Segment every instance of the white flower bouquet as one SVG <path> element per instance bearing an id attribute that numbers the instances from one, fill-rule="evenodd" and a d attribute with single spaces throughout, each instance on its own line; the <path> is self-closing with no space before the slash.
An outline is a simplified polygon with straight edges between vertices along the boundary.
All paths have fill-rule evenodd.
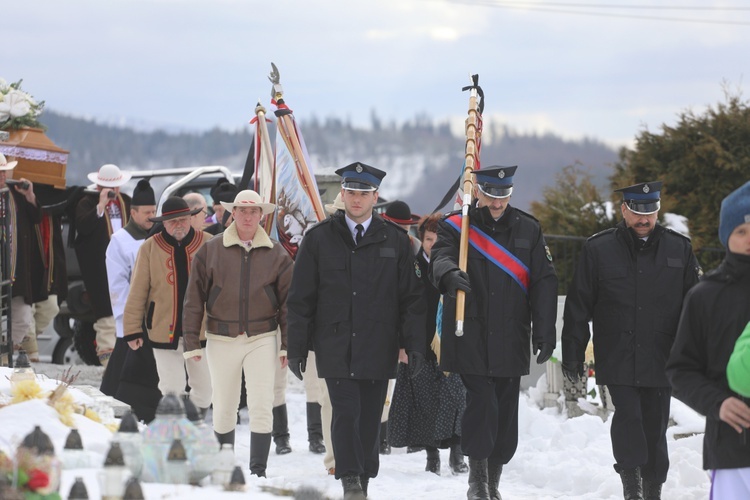
<path id="1" fill-rule="evenodd" d="M 37 118 L 42 111 L 44 106 L 44 101 L 38 102 L 29 94 L 21 89 L 22 79 L 17 82 L 8 84 L 4 79 L 0 78 L 0 130 L 16 130 L 23 127 L 44 128 Z"/>

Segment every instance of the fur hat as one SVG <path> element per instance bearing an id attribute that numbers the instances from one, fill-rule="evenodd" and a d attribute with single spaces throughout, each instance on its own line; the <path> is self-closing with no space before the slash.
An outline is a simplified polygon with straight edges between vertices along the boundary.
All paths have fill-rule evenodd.
<path id="1" fill-rule="evenodd" d="M 731 193 L 722 201 L 720 214 L 719 237 L 722 245 L 728 249 L 728 238 L 737 226 L 750 222 L 750 180 L 742 186 Z"/>

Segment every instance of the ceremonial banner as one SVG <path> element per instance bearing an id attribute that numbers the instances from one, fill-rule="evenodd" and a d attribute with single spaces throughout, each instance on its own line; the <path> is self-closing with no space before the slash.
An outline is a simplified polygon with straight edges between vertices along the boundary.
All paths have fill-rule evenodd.
<path id="1" fill-rule="evenodd" d="M 274 158 L 274 152 L 271 143 L 267 123 L 271 121 L 266 118 L 266 110 L 259 102 L 255 109 L 256 116 L 250 123 L 256 125 L 256 130 L 254 136 L 253 149 L 255 169 L 255 180 L 254 184 L 256 192 L 260 195 L 263 202 L 276 203 L 276 172 Z M 273 238 L 278 238 L 275 232 L 273 216 L 268 216 L 264 222 L 264 228 L 269 235 Z"/>
<path id="2" fill-rule="evenodd" d="M 278 70 L 272 62 L 273 70 L 269 78 L 273 82 L 272 95 L 272 103 L 278 108 L 274 113 L 277 118 L 276 157 L 276 228 L 278 240 L 294 259 L 305 234 L 311 226 L 325 218 L 325 214 L 315 178 L 311 169 L 307 150 L 299 129 L 294 119 L 292 110 L 285 103 Z"/>

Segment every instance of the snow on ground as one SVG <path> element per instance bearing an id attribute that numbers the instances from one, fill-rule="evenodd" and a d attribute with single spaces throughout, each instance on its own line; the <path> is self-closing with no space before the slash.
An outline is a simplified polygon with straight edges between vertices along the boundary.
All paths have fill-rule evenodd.
<path id="1" fill-rule="evenodd" d="M 587 415 L 570 419 L 553 408 L 539 409 L 544 383 L 543 377 L 536 388 L 521 394 L 519 410 L 519 445 L 515 458 L 505 467 L 501 480 L 501 490 L 504 500 L 589 499 L 604 500 L 622 498 L 621 482 L 612 467 L 613 460 L 609 435 L 610 421 L 604 422 L 597 416 Z M 321 456 L 310 453 L 307 448 L 305 398 L 302 383 L 290 376 L 287 397 L 293 453 L 284 456 L 275 455 L 272 447 L 268 468 L 268 478 L 263 479 L 248 475 L 250 431 L 246 411 L 242 412 L 242 423 L 237 430 L 236 462 L 245 468 L 248 487 L 245 496 L 256 499 L 279 499 L 274 494 L 261 492 L 261 486 L 284 488 L 313 487 L 334 500 L 343 497 L 340 483 L 326 473 Z M 466 499 L 467 475 L 452 476 L 448 468 L 448 450 L 441 450 L 442 468 L 440 477 L 424 471 L 425 453 L 406 454 L 405 449 L 394 449 L 391 455 L 381 457 L 380 475 L 370 482 L 370 500 L 413 499 Z M 674 441 L 673 436 L 703 431 L 703 418 L 673 398 L 672 415 L 677 424 L 668 431 L 671 467 L 663 493 L 664 500 L 704 499 L 708 497 L 709 481 L 707 473 L 701 469 L 702 433 Z M 39 424 L 50 434 L 59 454 L 68 431 L 56 418 L 51 408 L 33 401 L 0 409 L 0 446 L 7 451 L 9 442 L 16 441 Z M 184 485 L 142 484 L 146 499 L 170 499 L 240 498 L 240 494 L 224 492 L 215 486 L 195 487 Z M 108 446 L 106 428 L 81 416 L 78 421 L 85 447 L 102 455 Z M 98 469 L 64 470 L 61 493 L 65 498 L 76 476 L 84 477 L 90 498 L 99 498 Z M 3 371 L 0 375 L 0 396 L 8 394 L 9 384 Z M 87 397 L 80 392 L 75 399 Z"/>

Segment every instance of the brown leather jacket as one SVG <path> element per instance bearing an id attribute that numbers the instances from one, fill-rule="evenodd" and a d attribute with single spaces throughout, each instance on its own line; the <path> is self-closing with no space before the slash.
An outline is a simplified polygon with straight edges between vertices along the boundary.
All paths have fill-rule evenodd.
<path id="1" fill-rule="evenodd" d="M 222 234 L 214 237 L 199 250 L 194 259 L 185 298 L 183 313 L 183 330 L 186 358 L 202 355 L 199 340 L 202 319 L 205 311 L 207 339 L 214 335 L 234 338 L 241 334 L 252 336 L 274 331 L 278 326 L 282 335 L 280 350 L 285 351 L 287 335 L 286 302 L 293 269 L 293 262 L 287 252 L 276 242 L 270 239 L 263 229 L 259 227 L 253 240 L 251 248 L 247 249 L 241 244 L 234 222 Z"/>

